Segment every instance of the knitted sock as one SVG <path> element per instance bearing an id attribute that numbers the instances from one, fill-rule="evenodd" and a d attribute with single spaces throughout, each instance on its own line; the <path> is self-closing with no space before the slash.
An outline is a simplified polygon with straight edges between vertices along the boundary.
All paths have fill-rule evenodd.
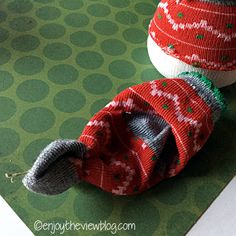
<path id="1" fill-rule="evenodd" d="M 236 82 L 236 33 L 235 29 L 236 25 L 236 0 L 178 0 L 174 1 L 168 0 L 161 0 L 158 5 L 155 13 L 149 25 L 149 36 L 147 41 L 149 57 L 153 64 L 161 74 L 166 77 L 171 77 L 185 71 L 195 71 L 200 73 L 212 80 L 217 87 L 223 87 Z"/>
<path id="2" fill-rule="evenodd" d="M 56 140 L 47 146 L 41 153 L 35 162 L 33 166 L 23 180 L 25 186 L 32 191 L 50 195 L 61 193 L 69 188 L 80 180 L 77 174 L 74 164 L 70 161 L 70 157 L 78 156 L 82 160 L 84 156 L 86 151 L 85 145 L 74 140 Z"/>
<path id="3" fill-rule="evenodd" d="M 109 104 L 95 115 L 86 126 L 78 140 L 56 140 L 42 151 L 32 168 L 24 178 L 23 183 L 29 190 L 45 194 L 56 194 L 64 191 L 80 181 L 85 181 L 113 194 L 126 195 L 142 192 L 164 179 L 177 175 L 186 165 L 191 157 L 195 155 L 204 145 L 212 131 L 215 123 L 219 118 L 226 105 L 222 96 L 218 89 L 206 78 L 197 73 L 190 73 L 186 72 L 173 79 L 165 79 L 148 82 L 128 88 L 115 97 Z"/>

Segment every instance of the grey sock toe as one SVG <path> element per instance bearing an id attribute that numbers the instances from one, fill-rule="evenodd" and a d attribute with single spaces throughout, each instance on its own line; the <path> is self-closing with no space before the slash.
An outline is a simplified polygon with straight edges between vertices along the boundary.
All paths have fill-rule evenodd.
<path id="1" fill-rule="evenodd" d="M 86 151 L 85 145 L 75 140 L 56 140 L 50 144 L 42 151 L 32 167 L 22 181 L 26 188 L 34 192 L 40 193 L 48 195 L 58 194 L 65 191 L 79 181 L 74 165 L 70 162 L 69 158 L 73 157 L 74 158 L 79 157 L 77 158 L 83 159 Z"/>

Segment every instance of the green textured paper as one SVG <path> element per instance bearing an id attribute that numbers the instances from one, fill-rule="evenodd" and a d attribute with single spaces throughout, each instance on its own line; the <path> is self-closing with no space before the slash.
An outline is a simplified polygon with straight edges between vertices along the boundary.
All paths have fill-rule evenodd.
<path id="1" fill-rule="evenodd" d="M 147 27 L 156 7 L 157 1 L 147 0 L 98 0 L 34 0 L 17 0 L 13 1 L 1 0 L 0 5 L 0 193 L 32 231 L 37 235 L 51 235 L 46 231 L 35 232 L 34 223 L 37 219 L 46 222 L 63 222 L 67 220 L 80 223 L 106 221 L 112 223 L 127 222 L 136 223 L 136 231 L 121 231 L 116 235 L 166 235 L 173 236 L 184 235 L 208 207 L 234 175 L 236 170 L 236 85 L 223 89 L 229 104 L 228 109 L 218 123 L 212 136 L 202 151 L 192 159 L 185 170 L 177 177 L 165 181 L 141 195 L 129 197 L 115 197 L 87 184 L 81 184 L 60 195 L 52 197 L 45 197 L 28 192 L 21 184 L 21 178 L 16 179 L 13 185 L 5 176 L 5 172 L 17 172 L 29 169 L 42 148 L 56 138 L 77 138 L 90 117 L 105 105 L 118 93 L 129 86 L 162 77 L 154 68 L 149 60 L 146 47 Z M 109 232 L 90 231 L 68 232 L 63 235 L 110 235 Z"/>

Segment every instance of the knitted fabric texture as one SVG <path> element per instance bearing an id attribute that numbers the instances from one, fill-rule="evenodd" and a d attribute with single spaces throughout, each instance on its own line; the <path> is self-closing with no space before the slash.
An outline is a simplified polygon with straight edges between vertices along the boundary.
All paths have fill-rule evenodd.
<path id="1" fill-rule="evenodd" d="M 159 47 L 161 47 L 164 52 L 184 62 L 193 66 L 211 70 L 226 71 L 231 71 L 236 69 L 236 1 L 199 0 L 184 0 L 180 1 L 168 0 L 162 0 L 158 5 L 157 9 L 154 16 L 149 25 L 149 34 Z"/>
<path id="2" fill-rule="evenodd" d="M 130 87 L 119 94 L 104 108 L 95 115 L 86 126 L 78 140 L 62 140 L 56 141 L 49 145 L 40 155 L 32 168 L 23 180 L 24 185 L 30 190 L 47 194 L 55 194 L 67 189 L 80 180 L 88 182 L 106 191 L 119 195 L 126 195 L 139 193 L 153 186 L 162 180 L 176 175 L 185 167 L 188 162 L 204 145 L 212 132 L 215 123 L 219 118 L 226 105 L 222 96 L 218 89 L 206 78 L 197 73 L 183 73 L 178 78 L 157 80 Z M 51 184 L 54 180 L 53 174 L 56 170 L 53 165 L 53 161 L 57 162 L 56 183 Z M 64 179 L 67 171 L 70 178 Z M 63 172 L 60 180 L 58 172 Z M 43 192 L 41 190 L 43 181 Z"/>
<path id="3" fill-rule="evenodd" d="M 34 192 L 39 192 L 43 194 L 51 195 L 58 194 L 65 191 L 73 185 L 79 182 L 79 179 L 75 167 L 68 157 L 73 156 L 79 155 L 82 160 L 86 150 L 86 148 L 83 144 L 79 143 L 75 140 L 56 140 L 46 147 L 41 153 L 35 162 L 33 166 L 23 180 L 23 184 L 30 190 Z"/>

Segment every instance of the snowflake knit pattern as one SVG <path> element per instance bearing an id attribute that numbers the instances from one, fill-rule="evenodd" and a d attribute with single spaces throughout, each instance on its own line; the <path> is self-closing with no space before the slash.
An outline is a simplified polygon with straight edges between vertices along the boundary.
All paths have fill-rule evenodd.
<path id="1" fill-rule="evenodd" d="M 219 118 L 226 105 L 220 91 L 206 78 L 197 73 L 186 72 L 173 79 L 156 80 L 131 87 L 118 94 L 110 103 L 96 114 L 92 118 L 86 126 L 78 140 L 56 140 L 43 150 L 32 168 L 23 180 L 24 185 L 32 191 L 48 194 L 55 194 L 64 191 L 79 181 L 88 182 L 104 190 L 117 195 L 127 195 L 139 193 L 153 186 L 162 180 L 176 175 L 185 167 L 188 162 L 204 145 L 212 132 L 215 123 Z"/>
<path id="2" fill-rule="evenodd" d="M 154 16 L 149 25 L 149 33 L 154 41 L 168 54 L 188 64 L 205 69 L 225 71 L 236 70 L 236 1 L 198 0 L 184 0 L 180 1 L 170 0 L 162 0 L 158 5 L 157 9 Z"/>

